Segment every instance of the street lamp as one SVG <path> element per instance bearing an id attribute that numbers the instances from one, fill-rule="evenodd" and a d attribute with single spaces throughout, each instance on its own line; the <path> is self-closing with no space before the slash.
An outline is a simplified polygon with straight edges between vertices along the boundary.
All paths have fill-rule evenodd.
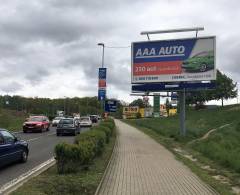
<path id="1" fill-rule="evenodd" d="M 102 69 L 104 66 L 104 47 L 105 47 L 104 43 L 98 43 L 98 46 L 102 46 L 103 47 L 102 58 Z"/>

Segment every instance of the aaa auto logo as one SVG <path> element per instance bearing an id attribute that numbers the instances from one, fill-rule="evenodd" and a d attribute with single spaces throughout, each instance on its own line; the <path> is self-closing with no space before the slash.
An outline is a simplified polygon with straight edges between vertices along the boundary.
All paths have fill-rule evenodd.
<path id="1" fill-rule="evenodd" d="M 182 62 L 187 59 L 190 55 L 193 48 L 196 42 L 196 39 L 188 39 L 184 40 L 175 40 L 167 41 L 149 42 L 145 42 L 133 43 L 132 47 L 133 55 L 133 76 L 150 75 L 178 74 L 182 73 Z"/>

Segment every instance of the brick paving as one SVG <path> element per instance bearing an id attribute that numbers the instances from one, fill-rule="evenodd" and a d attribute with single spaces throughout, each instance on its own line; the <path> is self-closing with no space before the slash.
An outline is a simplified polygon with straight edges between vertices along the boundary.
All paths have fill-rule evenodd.
<path id="1" fill-rule="evenodd" d="M 115 149 L 107 171 L 100 188 L 97 194 L 104 195 L 139 195 L 143 194 L 184 195 L 200 195 L 217 194 L 215 191 L 203 182 L 188 168 L 179 161 L 176 160 L 173 154 L 166 149 L 161 145 L 140 131 L 118 120 L 115 120 L 118 132 Z"/>

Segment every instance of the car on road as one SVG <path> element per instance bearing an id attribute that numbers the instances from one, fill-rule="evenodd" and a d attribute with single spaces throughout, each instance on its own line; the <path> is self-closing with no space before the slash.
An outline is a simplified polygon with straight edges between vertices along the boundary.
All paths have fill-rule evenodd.
<path id="1" fill-rule="evenodd" d="M 63 117 L 55 117 L 52 121 L 52 126 L 57 126 L 57 125 L 61 119 L 65 118 Z"/>
<path id="2" fill-rule="evenodd" d="M 186 72 L 204 72 L 209 70 L 214 69 L 214 56 L 213 52 L 202 52 L 197 54 L 191 58 L 183 62 L 182 67 Z"/>
<path id="3" fill-rule="evenodd" d="M 97 123 L 98 121 L 98 115 L 91 115 L 89 116 L 92 122 L 93 123 Z"/>
<path id="4" fill-rule="evenodd" d="M 83 127 L 92 127 L 92 122 L 90 118 L 91 117 L 84 116 L 80 118 L 80 126 Z"/>
<path id="5" fill-rule="evenodd" d="M 18 138 L 14 135 L 8 131 L 4 129 L 0 129 L 0 167 L 2 167 L 8 164 L 19 161 L 20 162 L 26 162 L 28 158 L 29 149 L 28 147 L 28 143 L 25 141 Z"/>
<path id="6" fill-rule="evenodd" d="M 80 125 L 79 120 L 78 120 L 71 118 L 64 118 L 60 120 L 57 126 L 56 133 L 57 137 L 58 136 L 65 134 L 70 134 L 75 135 L 79 134 L 81 129 Z"/>
<path id="7" fill-rule="evenodd" d="M 23 132 L 25 133 L 30 131 L 33 132 L 37 132 L 35 131 L 39 132 L 48 131 L 50 126 L 50 124 L 49 119 L 45 116 L 31 116 L 27 121 L 23 123 Z"/>

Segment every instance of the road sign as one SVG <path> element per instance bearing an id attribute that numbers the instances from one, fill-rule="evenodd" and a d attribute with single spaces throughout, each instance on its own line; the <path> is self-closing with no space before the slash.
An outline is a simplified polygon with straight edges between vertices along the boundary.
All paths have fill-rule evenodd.
<path id="1" fill-rule="evenodd" d="M 106 100 L 105 103 L 105 112 L 116 112 L 117 108 L 117 101 L 115 100 Z"/>
<path id="2" fill-rule="evenodd" d="M 132 85 L 132 92 L 152 92 L 169 91 L 177 91 L 185 89 L 188 90 L 196 90 L 211 89 L 215 88 L 216 84 L 214 83 L 150 83 L 152 84 L 149 83 L 145 84 Z"/>
<path id="3" fill-rule="evenodd" d="M 106 90 L 104 89 L 99 89 L 98 92 L 98 100 L 100 101 L 105 100 L 106 96 Z"/>
<path id="4" fill-rule="evenodd" d="M 99 68 L 99 80 L 98 85 L 99 89 L 103 89 L 106 88 L 106 73 L 107 69 L 105 68 Z"/>
<path id="5" fill-rule="evenodd" d="M 171 100 L 173 101 L 177 100 L 178 96 L 179 95 L 175 92 L 172 92 L 171 95 Z"/>
<path id="6" fill-rule="evenodd" d="M 106 79 L 106 76 L 107 68 L 99 68 L 99 79 Z"/>
<path id="7" fill-rule="evenodd" d="M 98 77 L 99 77 L 98 88 L 98 100 L 105 100 L 106 96 L 106 77 L 107 69 L 105 68 L 99 68 L 99 72 Z"/>
<path id="8" fill-rule="evenodd" d="M 132 43 L 132 83 L 145 83 L 168 82 L 191 81 L 197 81 L 214 80 L 216 79 L 215 56 L 215 37 L 203 37 L 199 38 L 194 38 L 171 40 L 154 41 L 140 42 L 136 42 Z"/>

